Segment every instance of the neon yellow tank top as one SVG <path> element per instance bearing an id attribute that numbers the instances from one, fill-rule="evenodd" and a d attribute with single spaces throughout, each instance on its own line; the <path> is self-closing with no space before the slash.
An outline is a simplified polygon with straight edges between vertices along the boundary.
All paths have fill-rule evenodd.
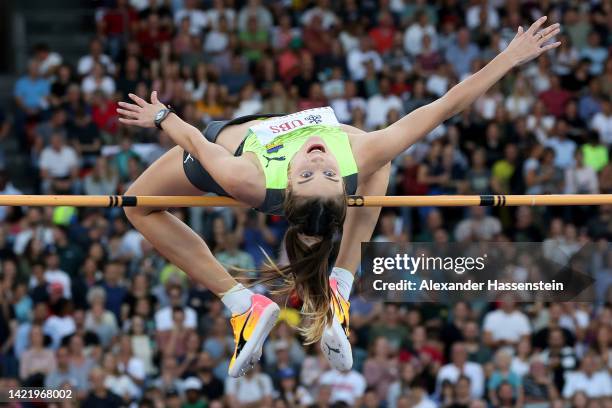
<path id="1" fill-rule="evenodd" d="M 288 184 L 288 167 L 293 157 L 310 137 L 317 136 L 324 140 L 327 146 L 338 162 L 342 177 L 347 181 L 346 177 L 356 176 L 358 169 L 352 151 L 347 133 L 342 130 L 331 107 L 326 107 L 307 110 L 285 116 L 265 120 L 250 128 L 244 143 L 243 152 L 252 152 L 258 157 L 265 175 L 267 189 L 276 190 L 285 190 Z"/>

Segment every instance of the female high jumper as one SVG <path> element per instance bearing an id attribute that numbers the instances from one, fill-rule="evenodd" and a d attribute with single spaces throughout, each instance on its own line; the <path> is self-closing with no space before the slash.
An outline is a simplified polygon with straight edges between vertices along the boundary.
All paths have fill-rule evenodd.
<path id="1" fill-rule="evenodd" d="M 521 26 L 508 47 L 480 70 L 453 87 L 441 98 L 412 112 L 387 128 L 367 133 L 338 122 L 331 108 L 317 108 L 284 116 L 258 115 L 210 123 L 203 133 L 179 118 L 171 108 L 159 102 L 156 91 L 152 92 L 150 103 L 133 94 L 128 95 L 134 103 L 120 102 L 120 121 L 125 124 L 163 129 L 177 145 L 155 162 L 135 181 L 126 193 L 132 195 L 199 195 L 210 193 L 231 197 L 263 212 L 284 215 L 290 224 L 283 240 L 290 263 L 278 269 L 290 289 L 295 289 L 303 302 L 302 312 L 308 317 L 306 326 L 301 329 L 308 343 L 319 341 L 333 367 L 344 370 L 352 366 L 351 348 L 348 339 L 349 296 L 358 260 L 359 242 L 370 238 L 379 209 L 346 208 L 346 194 L 384 194 L 388 180 L 389 163 L 444 121 L 467 107 L 512 69 L 561 44 L 548 42 L 561 31 L 558 23 L 539 30 L 546 20 L 545 16 L 536 21 L 525 32 Z M 230 310 L 236 346 L 229 368 L 229 376 L 242 375 L 261 355 L 262 344 L 275 323 L 279 312 L 279 306 L 265 296 L 255 294 L 237 282 L 215 258 L 203 240 L 186 225 L 162 208 L 125 208 L 126 214 L 130 221 L 164 257 L 215 293 Z M 335 252 L 334 238 L 344 233 L 335 267 L 329 275 L 329 259 Z"/>

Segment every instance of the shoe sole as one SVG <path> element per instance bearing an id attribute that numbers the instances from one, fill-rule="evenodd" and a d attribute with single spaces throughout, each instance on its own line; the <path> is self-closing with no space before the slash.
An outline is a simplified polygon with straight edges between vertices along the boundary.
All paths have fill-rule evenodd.
<path id="1" fill-rule="evenodd" d="M 237 378 L 242 376 L 258 361 L 261 356 L 261 349 L 265 340 L 277 321 L 280 311 L 279 306 L 273 303 L 264 310 L 259 323 L 256 327 L 251 338 L 245 344 L 239 355 L 237 357 L 232 367 L 227 373 L 232 377 Z"/>
<path id="2" fill-rule="evenodd" d="M 332 326 L 325 329 L 320 344 L 321 349 L 333 368 L 342 371 L 347 371 L 351 369 L 353 364 L 352 349 L 349 341 L 341 327 L 340 323 L 334 319 Z M 343 350 L 348 350 L 348 355 L 344 354 Z"/>

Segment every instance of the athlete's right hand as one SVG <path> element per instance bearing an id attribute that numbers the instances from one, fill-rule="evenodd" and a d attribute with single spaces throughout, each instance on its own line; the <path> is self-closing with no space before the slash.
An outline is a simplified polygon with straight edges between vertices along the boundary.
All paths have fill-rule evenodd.
<path id="1" fill-rule="evenodd" d="M 120 122 L 127 125 L 133 125 L 148 128 L 155 127 L 154 119 L 159 111 L 167 107 L 158 100 L 157 91 L 153 91 L 151 94 L 151 103 L 130 92 L 129 97 L 134 103 L 120 102 L 117 111 L 121 116 L 119 119 Z"/>

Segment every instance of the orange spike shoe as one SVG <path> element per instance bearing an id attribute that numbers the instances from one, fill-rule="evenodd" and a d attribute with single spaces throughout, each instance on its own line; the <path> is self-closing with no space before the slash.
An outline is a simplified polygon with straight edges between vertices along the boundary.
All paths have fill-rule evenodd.
<path id="1" fill-rule="evenodd" d="M 252 304 L 248 311 L 242 314 L 232 316 L 231 323 L 234 332 L 235 348 L 234 354 L 230 362 L 228 373 L 231 377 L 239 377 L 245 374 L 260 358 L 262 354 L 262 347 L 265 340 L 277 321 L 279 315 L 280 309 L 278 305 L 267 297 L 257 294 L 251 296 Z"/>

